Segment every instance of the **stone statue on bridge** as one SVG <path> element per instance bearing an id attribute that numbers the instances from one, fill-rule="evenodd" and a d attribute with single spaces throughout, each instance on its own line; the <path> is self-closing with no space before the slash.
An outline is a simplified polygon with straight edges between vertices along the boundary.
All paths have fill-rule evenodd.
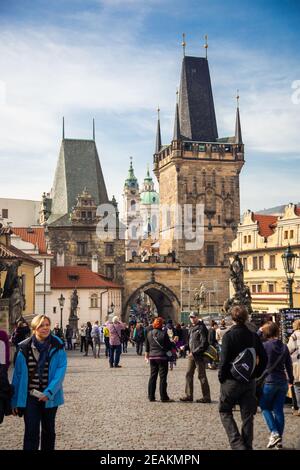
<path id="1" fill-rule="evenodd" d="M 244 284 L 244 270 L 243 265 L 237 253 L 236 255 L 235 253 L 233 261 L 230 265 L 230 278 L 234 288 L 235 292 L 233 297 L 229 298 L 224 302 L 223 309 L 226 313 L 230 313 L 231 308 L 235 305 L 244 305 L 247 309 L 249 314 L 252 313 L 251 299 L 251 295 L 249 287 Z"/>

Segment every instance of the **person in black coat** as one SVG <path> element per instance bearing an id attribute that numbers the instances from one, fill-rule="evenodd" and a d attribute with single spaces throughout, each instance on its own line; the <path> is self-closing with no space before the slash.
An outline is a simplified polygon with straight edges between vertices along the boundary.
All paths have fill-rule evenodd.
<path id="1" fill-rule="evenodd" d="M 158 375 L 160 376 L 160 396 L 162 402 L 174 402 L 169 397 L 167 393 L 168 358 L 168 353 L 170 353 L 173 346 L 168 336 L 167 332 L 162 330 L 163 326 L 163 319 L 159 317 L 153 321 L 153 328 L 148 330 L 145 343 L 146 350 L 145 355 L 145 360 L 150 361 L 150 376 L 148 386 L 148 395 L 149 401 L 156 401 L 155 396 L 156 386 Z"/>
<path id="2" fill-rule="evenodd" d="M 263 346 L 257 334 L 252 332 L 247 328 L 246 323 L 248 319 L 248 313 L 246 307 L 242 305 L 232 307 L 231 314 L 234 324 L 225 334 L 222 339 L 221 362 L 218 375 L 221 387 L 219 406 L 220 417 L 228 437 L 230 445 L 233 450 L 251 450 L 253 439 L 253 422 L 257 407 L 255 377 L 259 377 L 265 369 L 267 364 L 267 356 Z M 240 353 L 247 348 L 254 348 L 256 353 L 256 366 L 250 378 L 249 382 L 242 382 L 237 380 L 232 376 L 231 371 L 232 363 Z M 233 417 L 232 409 L 239 403 L 242 421 L 241 434 Z"/>
<path id="3" fill-rule="evenodd" d="M 10 384 L 8 378 L 9 356 L 9 343 L 8 336 L 4 330 L 0 330 L 0 424 L 2 423 L 5 416 L 12 414 L 11 403 L 11 399 L 13 392 L 13 388 Z"/>

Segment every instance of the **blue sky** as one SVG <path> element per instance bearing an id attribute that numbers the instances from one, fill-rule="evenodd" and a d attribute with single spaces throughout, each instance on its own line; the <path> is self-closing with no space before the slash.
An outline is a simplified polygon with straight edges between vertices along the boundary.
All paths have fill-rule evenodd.
<path id="1" fill-rule="evenodd" d="M 299 32 L 300 4 L 298 0 L 265 1 L 230 0 L 53 0 L 0 0 L 0 197 L 39 199 L 43 191 L 50 192 L 61 140 L 61 119 L 65 116 L 66 137 L 92 138 L 92 117 L 96 118 L 96 140 L 109 195 L 115 194 L 119 202 L 131 155 L 139 181 L 145 176 L 147 162 L 152 163 L 156 128 L 156 107 L 160 104 L 163 143 L 169 143 L 172 134 L 176 87 L 179 83 L 182 50 L 180 45 L 182 32 L 186 33 L 186 54 L 204 56 L 204 34 L 209 36 L 209 59 L 219 136 L 234 134 L 236 89 L 240 89 L 240 107 L 243 136 L 246 148 L 246 162 L 241 175 L 241 210 L 251 209 L 256 210 L 299 200 L 300 136 L 300 37 Z"/>

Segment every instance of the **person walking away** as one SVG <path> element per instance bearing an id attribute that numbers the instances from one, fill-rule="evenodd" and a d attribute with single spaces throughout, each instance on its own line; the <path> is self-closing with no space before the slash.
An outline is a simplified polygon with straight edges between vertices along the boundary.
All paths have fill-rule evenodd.
<path id="1" fill-rule="evenodd" d="M 123 353 L 127 353 L 128 344 L 130 333 L 130 331 L 127 325 L 125 325 L 125 329 L 121 331 L 122 345 L 122 349 Z"/>
<path id="2" fill-rule="evenodd" d="M 216 337 L 216 331 L 218 328 L 218 323 L 213 320 L 212 319 L 208 333 L 208 344 L 212 346 L 218 351 L 218 343 Z M 208 363 L 208 368 L 211 369 L 216 369 L 217 367 L 217 363 L 211 360 Z"/>
<path id="3" fill-rule="evenodd" d="M 41 450 L 55 450 L 55 420 L 58 407 L 64 403 L 63 390 L 63 382 L 67 365 L 67 359 L 63 341 L 59 338 L 51 334 L 51 325 L 49 317 L 45 315 L 38 315 L 33 318 L 31 325 L 33 333 L 31 337 L 20 343 L 14 371 L 12 383 L 14 387 L 14 394 L 12 398 L 13 415 L 24 415 L 25 429 L 23 450 L 38 450 L 41 444 Z M 41 428 L 41 439 L 40 436 L 40 426 Z"/>
<path id="4" fill-rule="evenodd" d="M 110 367 L 118 368 L 123 367 L 119 364 L 121 353 L 121 332 L 125 329 L 125 325 L 119 321 L 118 316 L 113 316 L 112 323 L 108 323 L 107 326 L 109 330 L 109 334 L 110 350 L 109 348 L 110 355 L 109 359 Z"/>
<path id="5" fill-rule="evenodd" d="M 162 402 L 174 402 L 169 397 L 167 393 L 168 358 L 167 354 L 171 352 L 172 344 L 167 334 L 166 330 L 163 330 L 163 320 L 161 317 L 157 317 L 153 323 L 153 329 L 148 330 L 145 342 L 145 360 L 150 362 L 150 376 L 148 386 L 148 398 L 150 402 L 156 401 L 155 394 L 158 374 L 160 378 L 160 397 Z"/>
<path id="6" fill-rule="evenodd" d="M 294 387 L 296 398 L 298 410 L 294 410 L 293 415 L 300 417 L 300 319 L 298 319 L 293 322 L 293 332 L 289 339 L 287 346 L 291 355 L 292 363 L 293 367 L 294 383 Z"/>
<path id="7" fill-rule="evenodd" d="M 52 330 L 52 334 L 63 340 L 63 332 L 59 325 L 59 323 L 55 323 L 54 329 Z"/>
<path id="8" fill-rule="evenodd" d="M 133 333 L 133 339 L 136 344 L 136 351 L 137 355 L 142 355 L 143 351 L 143 347 L 145 339 L 145 334 L 143 325 L 141 323 L 137 323 L 136 327 Z"/>
<path id="9" fill-rule="evenodd" d="M 216 339 L 218 343 L 219 351 L 219 353 L 221 353 L 222 345 L 222 341 L 223 337 L 228 330 L 228 329 L 226 326 L 226 324 L 225 319 L 222 319 L 220 325 L 220 327 L 216 329 Z"/>
<path id="10" fill-rule="evenodd" d="M 93 353 L 95 359 L 97 355 L 98 358 L 100 358 L 100 336 L 99 321 L 95 321 L 93 327 L 92 326 L 91 336 L 93 344 Z M 98 353 L 97 351 L 98 349 Z"/>
<path id="11" fill-rule="evenodd" d="M 83 350 L 86 352 L 86 326 L 85 324 L 81 324 L 80 331 L 80 351 L 82 354 Z"/>
<path id="12" fill-rule="evenodd" d="M 4 330 L 0 330 L 0 424 L 4 421 L 4 416 L 8 416 L 12 414 L 11 405 L 11 398 L 13 393 L 13 389 L 9 382 L 8 376 L 9 360 L 10 355 L 9 348 L 9 339 L 7 334 Z"/>
<path id="13" fill-rule="evenodd" d="M 228 438 L 232 450 L 252 450 L 253 434 L 253 421 L 257 406 L 255 377 L 260 377 L 267 365 L 267 356 L 262 344 L 257 334 L 250 331 L 245 324 L 248 318 L 248 313 L 246 307 L 242 305 L 232 307 L 231 316 L 234 324 L 226 333 L 223 337 L 222 343 L 221 360 L 218 377 L 221 384 L 219 406 L 220 417 Z M 242 381 L 232 374 L 233 370 L 232 362 L 234 362 L 239 354 L 246 350 L 246 348 L 252 348 L 247 350 L 247 357 L 251 357 L 253 363 L 247 365 L 249 377 L 244 376 L 246 380 Z M 242 422 L 241 434 L 234 419 L 232 409 L 239 403 Z"/>
<path id="14" fill-rule="evenodd" d="M 65 332 L 65 336 L 67 343 L 67 348 L 68 350 L 72 350 L 72 343 L 73 333 L 73 329 L 68 323 L 66 326 Z"/>
<path id="15" fill-rule="evenodd" d="M 190 315 L 191 327 L 189 331 L 189 341 L 185 349 L 189 351 L 188 360 L 188 366 L 186 376 L 185 396 L 180 398 L 180 401 L 187 402 L 193 402 L 193 393 L 194 389 L 193 382 L 196 368 L 198 372 L 198 376 L 201 386 L 203 397 L 195 401 L 199 403 L 211 403 L 210 389 L 206 374 L 205 365 L 203 354 L 206 350 L 208 346 L 208 331 L 203 321 L 199 319 L 198 314 L 199 313 L 193 312 Z"/>
<path id="16" fill-rule="evenodd" d="M 183 345 L 184 346 L 180 347 L 180 357 L 185 358 L 186 358 L 187 347 L 189 338 L 189 330 L 187 326 L 183 323 L 181 323 L 182 333 L 182 337 Z"/>
<path id="17" fill-rule="evenodd" d="M 92 327 L 91 322 L 88 321 L 87 324 L 85 334 L 86 348 L 84 356 L 88 356 L 88 355 L 89 346 L 91 346 L 93 352 L 93 343 L 91 334 L 92 330 Z"/>
<path id="18" fill-rule="evenodd" d="M 109 340 L 109 330 L 107 326 L 105 324 L 103 327 L 104 342 L 105 346 L 105 356 L 108 357 L 109 357 L 109 351 L 110 347 Z"/>
<path id="19" fill-rule="evenodd" d="M 263 337 L 267 340 L 263 344 L 265 350 L 267 354 L 268 361 L 266 371 L 270 370 L 264 381 L 261 397 L 259 403 L 263 416 L 270 432 L 270 436 L 267 448 L 282 448 L 282 439 L 284 428 L 284 405 L 286 396 L 288 389 L 288 385 L 293 385 L 294 380 L 292 363 L 288 347 L 279 339 L 279 328 L 277 324 L 273 322 L 268 322 L 262 328 Z"/>

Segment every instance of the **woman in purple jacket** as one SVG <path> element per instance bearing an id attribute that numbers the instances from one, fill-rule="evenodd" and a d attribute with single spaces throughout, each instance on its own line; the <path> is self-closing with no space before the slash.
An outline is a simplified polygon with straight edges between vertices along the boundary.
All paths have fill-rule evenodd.
<path id="1" fill-rule="evenodd" d="M 268 361 L 266 370 L 271 369 L 266 377 L 263 388 L 263 392 L 259 403 L 263 416 L 270 431 L 270 437 L 266 448 L 282 448 L 282 437 L 284 429 L 284 411 L 283 411 L 285 400 L 289 385 L 292 385 L 294 380 L 293 375 L 292 364 L 288 348 L 279 338 L 279 328 L 277 324 L 273 322 L 268 322 L 261 328 L 263 336 L 266 341 L 263 344 L 268 357 Z M 276 361 L 276 366 L 274 367 Z"/>

